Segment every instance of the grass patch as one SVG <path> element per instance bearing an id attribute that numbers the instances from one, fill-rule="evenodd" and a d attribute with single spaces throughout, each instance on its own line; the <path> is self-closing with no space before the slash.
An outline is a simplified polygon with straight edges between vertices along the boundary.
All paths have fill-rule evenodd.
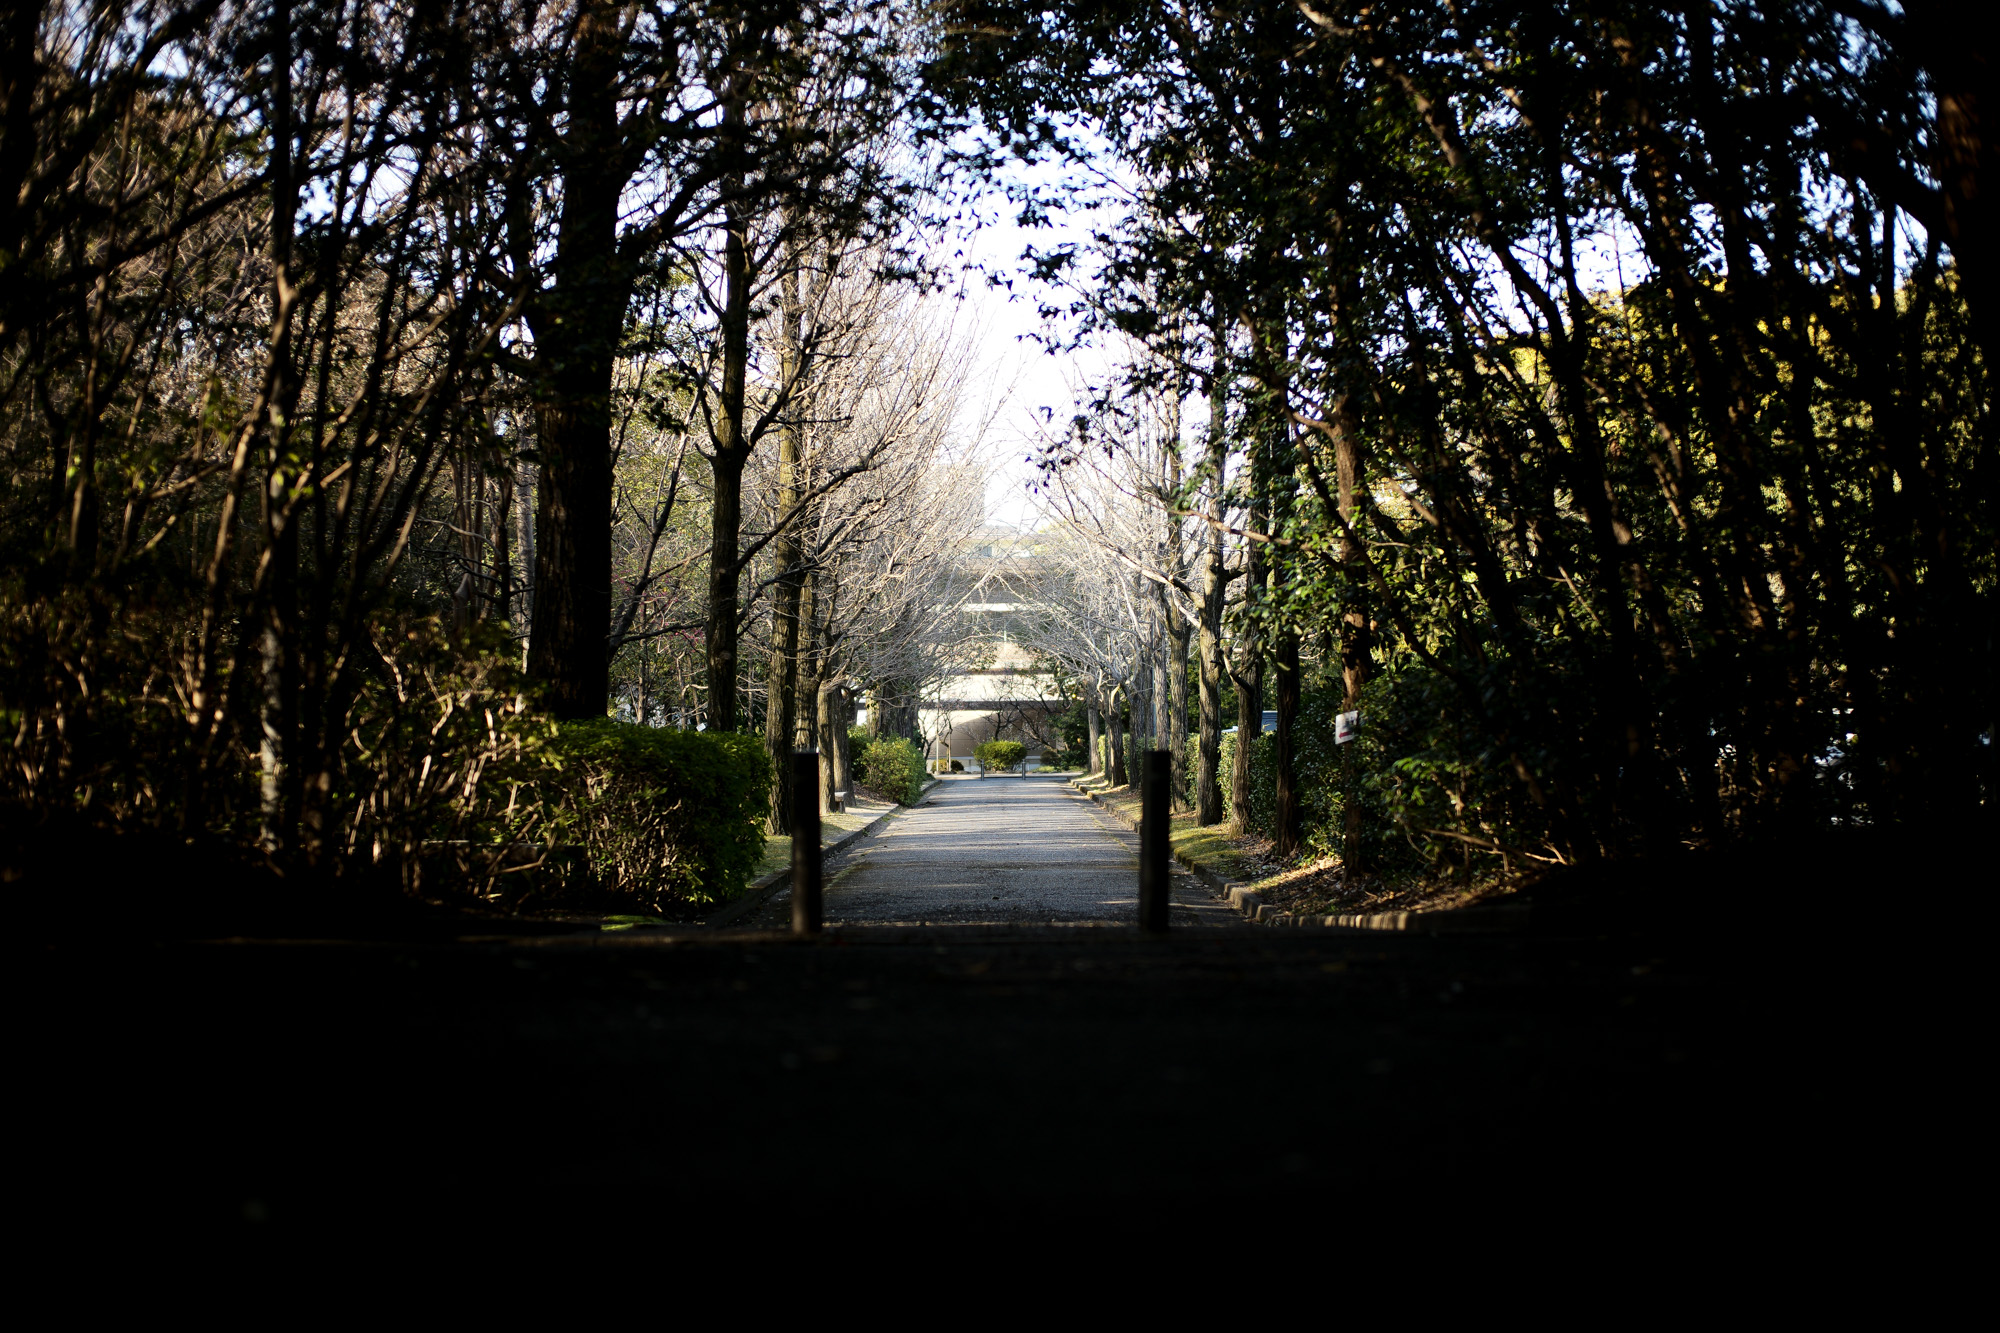
<path id="1" fill-rule="evenodd" d="M 1204 827 L 1197 824 L 1195 814 L 1191 811 L 1173 817 L 1170 839 L 1176 857 L 1210 872 L 1227 881 L 1256 881 L 1270 872 L 1246 847 L 1245 840 L 1234 837 L 1225 823 Z"/>
<path id="2" fill-rule="evenodd" d="M 1239 838 L 1232 834 L 1227 824 L 1200 827 L 1192 810 L 1173 815 L 1170 833 L 1171 846 L 1177 858 L 1232 882 L 1256 881 L 1272 875 L 1274 870 L 1254 854 L 1259 840 Z M 1112 788 L 1101 775 L 1078 780 L 1072 785 L 1097 795 L 1100 803 L 1112 808 L 1136 826 L 1141 812 L 1141 793 L 1133 786 Z"/>
<path id="3" fill-rule="evenodd" d="M 896 808 L 894 803 L 857 798 L 848 802 L 846 810 L 821 816 L 821 844 L 823 848 L 845 836 L 864 827 L 878 817 Z M 766 835 L 763 858 L 753 878 L 758 878 L 786 868 L 790 864 L 792 841 L 791 835 Z"/>

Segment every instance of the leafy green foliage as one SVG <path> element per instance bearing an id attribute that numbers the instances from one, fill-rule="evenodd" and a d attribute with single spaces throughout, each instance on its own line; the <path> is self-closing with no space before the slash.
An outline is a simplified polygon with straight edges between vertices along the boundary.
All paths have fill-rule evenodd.
<path id="1" fill-rule="evenodd" d="M 975 751 L 975 756 L 987 771 L 1008 772 L 1022 763 L 1026 756 L 1026 747 L 1022 742 L 1006 740 L 994 740 L 980 744 Z"/>
<path id="2" fill-rule="evenodd" d="M 1041 755 L 1040 766 L 1045 771 L 1072 771 L 1082 767 L 1084 758 L 1083 747 L 1073 749 L 1060 746 L 1048 746 Z"/>
<path id="3" fill-rule="evenodd" d="M 1366 686 L 1370 728 L 1333 762 L 1315 758 L 1321 709 L 1297 739 L 1308 830 L 1324 846 L 1352 813 L 1423 858 L 1587 860 L 1854 826 L 1927 825 L 1942 837 L 1989 821 L 1996 784 L 1994 620 L 2000 597 L 1991 376 L 1996 359 L 1985 231 L 1945 228 L 1963 185 L 1934 167 L 1961 151 L 1946 99 L 1981 86 L 1954 24 L 1937 14 L 1793 3 L 1609 11 L 1416 0 L 1385 23 L 1367 5 L 962 2 L 927 69 L 935 115 L 985 131 L 963 152 L 978 171 L 1000 153 L 1082 163 L 1113 152 L 1148 200 L 1114 238 L 1083 304 L 1157 353 L 1121 389 L 1153 407 L 1192 362 L 1211 371 L 1222 461 L 1189 470 L 1183 502 L 1210 493 L 1251 533 L 1228 635 L 1296 636 L 1330 685 L 1344 662 Z M 1058 245 L 1033 256 L 1043 274 L 1078 281 L 1074 250 Z M 1082 427 L 1044 455 L 1052 472 L 1078 461 Z"/>
<path id="4" fill-rule="evenodd" d="M 917 745 L 906 739 L 877 739 L 860 752 L 855 764 L 864 784 L 889 799 L 903 805 L 913 805 L 922 791 L 925 779 L 923 756 Z"/>
<path id="5" fill-rule="evenodd" d="M 765 850 L 763 826 L 772 778 L 769 758 L 759 738 L 738 734 L 646 727 L 605 718 L 561 723 L 552 748 L 559 768 L 545 777 L 540 792 L 551 840 L 582 847 L 588 872 L 571 870 L 560 890 L 573 901 L 631 904 L 657 913 L 675 906 L 709 906 L 742 893 Z"/>

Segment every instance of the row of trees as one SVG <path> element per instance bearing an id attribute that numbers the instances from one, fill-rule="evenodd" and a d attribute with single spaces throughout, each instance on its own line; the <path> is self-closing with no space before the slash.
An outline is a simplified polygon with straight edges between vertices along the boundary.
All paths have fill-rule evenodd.
<path id="1" fill-rule="evenodd" d="M 0 30 L 0 542 L 5 548 L 4 706 L 15 735 L 7 786 L 29 805 L 258 843 L 281 865 L 340 865 L 351 853 L 440 832 L 435 813 L 507 768 L 521 718 L 627 716 L 730 731 L 762 719 L 772 749 L 846 733 L 848 696 L 865 685 L 893 708 L 915 698 L 955 578 L 942 537 L 980 497 L 949 445 L 965 375 L 965 340 L 906 276 L 924 265 L 906 241 L 922 163 L 905 146 L 909 17 L 893 3 L 640 5 L 599 0 L 457 0 L 443 5 L 342 0 L 102 0 L 13 7 Z"/>
<path id="2" fill-rule="evenodd" d="M 1359 854 L 1368 816 L 1457 855 L 1574 861 L 1843 824 L 1968 826 L 1992 806 L 1996 687 L 1993 336 L 1981 47 L 1932 4 L 1350 5 L 1284 0 L 1216 7 L 1123 0 L 1048 8 L 962 0 L 927 85 L 935 112 L 978 140 L 963 165 L 990 171 L 1004 154 L 1068 162 L 1130 197 L 1122 222 L 1038 257 L 1095 329 L 1115 329 L 1144 350 L 1044 455 L 1062 518 L 1096 556 L 1062 633 L 1067 661 L 1107 694 L 1167 699 L 1154 733 L 1170 744 L 1190 673 L 1199 695 L 1191 796 L 1203 823 L 1221 820 L 1215 736 L 1230 689 L 1246 737 L 1274 699 L 1275 840 L 1283 852 L 1300 848 L 1299 703 L 1314 687 L 1365 717 L 1374 769 L 1342 775 L 1345 848 Z M 1244 801 L 1249 745 L 1237 746 L 1236 801 Z M 1029 216 L 1061 202 L 1023 190 Z"/>

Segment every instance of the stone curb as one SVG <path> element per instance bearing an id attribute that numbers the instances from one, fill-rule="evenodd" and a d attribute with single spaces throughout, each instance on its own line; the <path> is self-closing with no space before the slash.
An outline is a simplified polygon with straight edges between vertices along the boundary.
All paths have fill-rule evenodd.
<path id="1" fill-rule="evenodd" d="M 1229 882 L 1176 851 L 1173 857 L 1215 895 L 1252 922 L 1273 926 L 1418 933 L 1499 933 L 1525 928 L 1531 920 L 1531 906 L 1511 904 L 1433 912 L 1394 911 L 1385 913 L 1312 915 L 1278 912 L 1246 884 Z M 1116 807 L 1101 799 L 1098 793 L 1080 788 L 1073 780 L 1066 785 L 1136 831 L 1137 824 Z"/>
<path id="2" fill-rule="evenodd" d="M 783 867 L 752 882 L 744 896 L 724 906 L 701 923 L 709 929 L 727 925 L 748 915 L 770 898 L 777 889 L 790 881 L 790 867 Z M 822 845 L 821 854 L 824 858 L 871 834 L 892 818 L 912 807 L 895 806 L 879 815 L 867 824 L 844 835 L 833 843 Z M 920 802 L 940 781 L 933 777 L 921 788 L 918 795 Z"/>

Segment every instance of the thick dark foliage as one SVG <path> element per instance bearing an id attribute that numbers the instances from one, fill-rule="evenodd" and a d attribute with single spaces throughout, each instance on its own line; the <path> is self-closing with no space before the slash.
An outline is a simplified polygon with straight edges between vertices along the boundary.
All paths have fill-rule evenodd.
<path id="1" fill-rule="evenodd" d="M 763 824 L 772 780 L 771 763 L 759 739 L 748 735 L 646 727 L 605 718 L 562 723 L 553 746 L 559 770 L 543 779 L 541 794 L 549 835 L 557 843 L 581 848 L 584 865 L 542 878 L 541 896 L 555 895 L 575 905 L 625 905 L 659 913 L 717 904 L 743 892 L 764 852 Z"/>

